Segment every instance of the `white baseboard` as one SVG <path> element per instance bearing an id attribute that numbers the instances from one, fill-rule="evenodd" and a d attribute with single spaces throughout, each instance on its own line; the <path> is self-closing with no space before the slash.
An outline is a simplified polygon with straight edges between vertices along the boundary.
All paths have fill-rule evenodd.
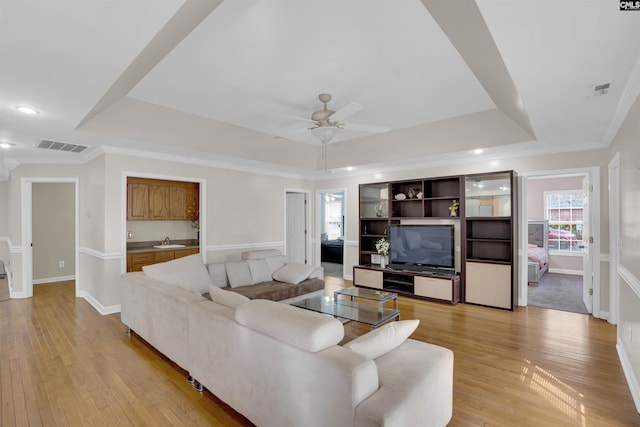
<path id="1" fill-rule="evenodd" d="M 84 299 L 102 315 L 107 315 L 117 313 L 121 311 L 121 307 L 120 304 L 107 307 L 104 306 L 89 294 L 85 291 L 80 291 L 77 296 Z"/>
<path id="2" fill-rule="evenodd" d="M 11 290 L 10 293 L 10 298 L 13 299 L 22 299 L 27 298 L 27 296 L 25 292 L 16 292 Z"/>
<path id="3" fill-rule="evenodd" d="M 622 368 L 635 404 L 637 412 L 640 413 L 640 386 L 634 373 L 633 368 L 629 359 L 624 349 L 624 346 L 620 343 L 618 337 L 618 342 L 616 346 L 617 351 Z"/>
<path id="4" fill-rule="evenodd" d="M 40 284 L 57 282 L 75 280 L 75 275 L 70 275 L 72 276 L 64 276 L 47 278 L 41 279 L 37 279 L 33 280 L 33 285 L 37 285 Z"/>

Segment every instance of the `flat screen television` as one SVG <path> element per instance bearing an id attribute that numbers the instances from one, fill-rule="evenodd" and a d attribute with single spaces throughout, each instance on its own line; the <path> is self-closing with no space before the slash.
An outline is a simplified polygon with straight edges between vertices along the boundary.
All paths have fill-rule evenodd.
<path id="1" fill-rule="evenodd" d="M 392 224 L 389 229 L 390 234 L 390 246 L 389 259 L 391 268 L 417 270 L 442 269 L 455 271 L 454 225 L 448 224 L 408 225 Z"/>

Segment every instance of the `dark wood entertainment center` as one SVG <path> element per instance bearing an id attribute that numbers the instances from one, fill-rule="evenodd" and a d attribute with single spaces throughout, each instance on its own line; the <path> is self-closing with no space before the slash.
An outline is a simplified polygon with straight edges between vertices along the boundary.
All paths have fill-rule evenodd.
<path id="1" fill-rule="evenodd" d="M 353 269 L 354 285 L 390 291 L 405 295 L 451 303 L 463 302 L 513 310 L 517 303 L 517 174 L 513 171 L 361 184 L 359 190 L 359 264 Z M 381 268 L 375 245 L 378 240 L 389 237 L 388 231 L 391 224 L 454 224 L 460 249 L 456 259 L 456 272 L 434 269 L 427 271 L 407 271 L 402 268 Z M 459 203 L 454 216 L 451 208 L 454 201 Z"/>

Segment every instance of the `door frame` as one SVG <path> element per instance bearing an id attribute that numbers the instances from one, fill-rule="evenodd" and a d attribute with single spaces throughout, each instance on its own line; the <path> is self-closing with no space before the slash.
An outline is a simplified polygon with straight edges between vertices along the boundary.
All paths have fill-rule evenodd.
<path id="1" fill-rule="evenodd" d="M 284 239 L 283 244 L 284 250 L 284 254 L 287 255 L 287 227 L 288 221 L 287 198 L 287 193 L 293 193 L 304 194 L 307 205 L 305 209 L 305 227 L 307 231 L 304 236 L 305 241 L 304 243 L 306 254 L 307 264 L 312 265 L 312 260 L 315 260 L 315 256 L 311 256 L 312 252 L 311 235 L 312 234 L 309 229 L 311 226 L 311 213 L 312 209 L 311 204 L 312 203 L 311 196 L 311 190 L 304 189 L 284 188 L 283 197 L 283 206 L 284 214 L 283 233 Z"/>
<path id="2" fill-rule="evenodd" d="M 519 174 L 520 206 L 519 223 L 519 233 L 521 237 L 519 247 L 519 272 L 518 305 L 524 306 L 528 305 L 527 253 L 528 235 L 528 203 L 527 199 L 528 191 L 527 181 L 529 178 L 559 175 L 587 175 L 594 190 L 589 192 L 589 206 L 588 210 L 591 235 L 595 241 L 590 245 L 593 298 L 592 315 L 601 319 L 600 304 L 601 295 L 600 278 L 600 171 L 597 166 L 571 169 L 526 172 Z M 587 278 L 583 276 L 583 287 Z"/>
<path id="3" fill-rule="evenodd" d="M 620 153 L 617 151 L 608 165 L 609 199 L 609 252 L 610 256 L 609 277 L 610 288 L 609 303 L 609 311 L 608 322 L 612 324 L 617 325 L 619 321 L 620 289 L 620 280 L 618 272 L 618 267 L 620 256 L 620 204 L 621 200 L 620 189 Z"/>
<path id="4" fill-rule="evenodd" d="M 24 287 L 23 290 L 23 298 L 29 298 L 33 297 L 33 253 L 32 249 L 33 229 L 32 231 L 33 213 L 33 194 L 32 187 L 34 183 L 74 184 L 74 229 L 75 287 L 75 296 L 78 297 L 80 288 L 79 257 L 79 178 L 53 177 L 23 177 L 21 180 L 21 227 L 23 256 L 22 271 Z"/>
<path id="5" fill-rule="evenodd" d="M 340 188 L 320 189 L 316 190 L 316 205 L 315 216 L 316 220 L 314 237 L 315 245 L 315 257 L 314 259 L 317 265 L 321 265 L 321 219 L 321 198 L 323 194 L 330 193 L 337 193 L 339 192 L 343 194 L 343 215 L 345 219 L 343 223 L 343 234 L 344 238 L 343 255 L 343 277 L 345 277 L 345 269 L 347 264 L 345 261 L 346 256 L 347 242 L 346 238 L 347 234 L 347 225 L 348 221 L 346 220 L 348 217 L 347 212 L 348 208 L 347 197 L 347 188 L 344 187 Z"/>

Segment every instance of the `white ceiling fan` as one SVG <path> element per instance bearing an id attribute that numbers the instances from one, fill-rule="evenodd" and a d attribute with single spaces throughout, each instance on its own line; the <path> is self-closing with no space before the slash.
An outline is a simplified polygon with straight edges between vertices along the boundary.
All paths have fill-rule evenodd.
<path id="1" fill-rule="evenodd" d="M 381 133 L 390 130 L 388 127 L 344 122 L 345 119 L 363 109 L 362 105 L 352 102 L 335 111 L 328 108 L 327 104 L 331 101 L 333 95 L 326 93 L 321 93 L 318 97 L 323 104 L 323 108 L 312 113 L 311 119 L 306 119 L 295 117 L 297 119 L 306 121 L 312 123 L 312 127 L 308 128 L 323 144 L 331 142 L 340 129 L 366 132 L 371 133 Z"/>

